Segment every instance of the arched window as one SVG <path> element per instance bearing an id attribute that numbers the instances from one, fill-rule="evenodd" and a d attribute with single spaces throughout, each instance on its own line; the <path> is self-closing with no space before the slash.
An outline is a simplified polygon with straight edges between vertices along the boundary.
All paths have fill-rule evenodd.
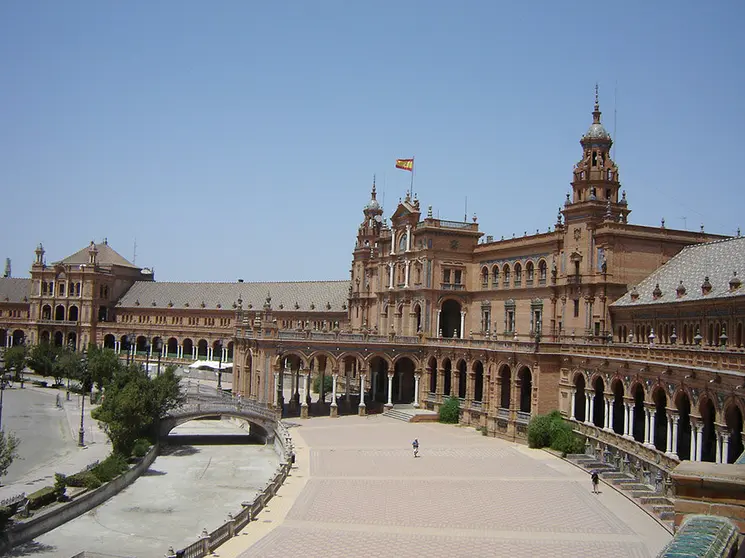
<path id="1" fill-rule="evenodd" d="M 547 265 L 544 259 L 539 262 L 539 284 L 541 285 L 545 285 L 547 276 Z"/>
<path id="2" fill-rule="evenodd" d="M 482 284 L 482 289 L 488 289 L 489 274 L 488 269 L 487 267 L 483 267 L 481 272 Z"/>
<path id="3" fill-rule="evenodd" d="M 496 264 L 492 269 L 492 284 L 493 288 L 498 288 L 499 280 L 499 268 Z"/>
<path id="4" fill-rule="evenodd" d="M 503 269 L 503 282 L 505 287 L 509 287 L 510 286 L 511 276 L 511 271 L 509 265 L 505 265 Z"/>
<path id="5" fill-rule="evenodd" d="M 534 280 L 534 265 L 533 263 L 529 261 L 526 265 L 526 279 L 527 285 L 532 285 Z"/>
<path id="6" fill-rule="evenodd" d="M 515 278 L 514 279 L 515 286 L 521 286 L 522 280 L 522 267 L 520 263 L 519 262 L 515 264 L 514 269 Z"/>

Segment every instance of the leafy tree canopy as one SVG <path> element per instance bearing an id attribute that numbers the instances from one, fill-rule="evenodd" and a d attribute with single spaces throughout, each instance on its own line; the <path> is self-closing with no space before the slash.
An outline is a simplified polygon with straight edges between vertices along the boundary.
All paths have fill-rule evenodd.
<path id="1" fill-rule="evenodd" d="M 7 433 L 3 430 L 0 430 L 0 476 L 4 476 L 6 474 L 8 469 L 17 455 L 17 448 L 20 443 L 19 439 L 11 433 Z"/>

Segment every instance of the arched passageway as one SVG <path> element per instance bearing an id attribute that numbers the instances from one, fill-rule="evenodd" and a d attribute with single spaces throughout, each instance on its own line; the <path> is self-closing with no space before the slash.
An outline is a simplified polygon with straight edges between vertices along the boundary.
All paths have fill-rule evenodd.
<path id="1" fill-rule="evenodd" d="M 680 392 L 676 400 L 676 406 L 678 413 L 677 447 L 673 448 L 679 459 L 684 460 L 691 460 L 691 423 L 690 416 L 691 406 L 690 401 L 686 393 Z"/>
<path id="2" fill-rule="evenodd" d="M 530 369 L 527 367 L 523 367 L 518 374 L 518 377 L 520 389 L 519 394 L 520 402 L 520 406 L 519 410 L 524 413 L 531 413 L 532 403 L 532 375 Z"/>
<path id="3" fill-rule="evenodd" d="M 183 358 L 192 359 L 194 355 L 194 348 L 193 341 L 189 338 L 183 340 L 182 347 L 183 345 Z"/>
<path id="4" fill-rule="evenodd" d="M 645 395 L 644 390 L 641 384 L 637 383 L 632 387 L 632 395 L 634 402 L 632 435 L 635 440 L 640 443 L 645 443 L 645 438 L 646 412 L 644 404 Z"/>
<path id="5" fill-rule="evenodd" d="M 429 375 L 429 393 L 434 394 L 437 392 L 438 369 L 437 366 L 437 358 L 431 357 L 428 362 L 427 367 L 427 371 Z"/>
<path id="6" fill-rule="evenodd" d="M 71 306 L 68 311 L 68 321 L 70 321 L 74 322 L 78 321 L 78 307 L 76 306 Z"/>
<path id="7" fill-rule="evenodd" d="M 385 359 L 379 356 L 374 356 L 369 362 L 371 373 L 371 380 L 370 385 L 372 401 L 382 404 L 387 402 L 388 381 L 387 377 L 389 365 Z"/>
<path id="8" fill-rule="evenodd" d="M 666 409 L 667 403 L 667 397 L 663 388 L 659 388 L 653 392 L 653 399 L 655 406 L 655 430 L 653 434 L 653 443 L 656 449 L 663 452 L 667 451 L 668 418 Z"/>
<path id="9" fill-rule="evenodd" d="M 446 398 L 452 395 L 452 363 L 450 359 L 446 358 L 443 364 L 444 373 L 443 380 L 443 394 Z"/>
<path id="10" fill-rule="evenodd" d="M 62 332 L 58 331 L 54 333 L 54 344 L 57 346 L 62 346 L 64 343 L 64 336 Z"/>
<path id="11" fill-rule="evenodd" d="M 457 365 L 458 373 L 458 397 L 461 399 L 466 399 L 467 387 L 467 366 L 465 360 L 460 360 Z"/>
<path id="12" fill-rule="evenodd" d="M 450 299 L 445 301 L 442 305 L 440 316 L 440 323 L 439 325 L 442 337 L 451 338 L 462 338 L 461 325 L 461 306 L 458 301 Z"/>
<path id="13" fill-rule="evenodd" d="M 393 380 L 393 394 L 392 403 L 408 404 L 414 402 L 414 392 L 415 382 L 414 377 L 415 365 L 413 361 L 407 357 L 403 357 L 396 361 L 394 367 L 395 372 Z"/>
<path id="14" fill-rule="evenodd" d="M 714 404 L 710 399 L 706 398 L 700 403 L 700 412 L 702 419 L 701 445 L 700 456 L 700 461 L 716 462 L 716 443 L 715 420 L 716 414 Z"/>
<path id="15" fill-rule="evenodd" d="M 166 346 L 166 353 L 167 357 L 172 358 L 176 358 L 178 354 L 178 342 L 176 338 L 172 337 L 168 339 Z"/>
<path id="16" fill-rule="evenodd" d="M 197 346 L 197 355 L 198 359 L 206 359 L 208 352 L 208 342 L 204 339 L 199 339 Z"/>
<path id="17" fill-rule="evenodd" d="M 147 338 L 143 336 L 138 336 L 136 340 L 136 352 L 142 354 L 146 353 L 148 348 L 148 345 Z"/>
<path id="18" fill-rule="evenodd" d="M 623 435 L 625 431 L 625 417 L 624 394 L 624 389 L 622 381 L 620 379 L 616 379 L 612 384 L 613 399 L 612 410 L 612 426 L 613 430 L 616 434 Z"/>
<path id="19" fill-rule="evenodd" d="M 734 463 L 743 452 L 742 432 L 743 430 L 743 417 L 739 408 L 735 403 L 731 403 L 727 409 L 725 415 L 725 419 L 727 430 L 728 442 L 728 450 L 727 455 L 723 456 L 723 461 L 727 463 Z"/>
<path id="20" fill-rule="evenodd" d="M 103 345 L 104 348 L 113 350 L 115 347 L 116 342 L 115 338 L 113 334 L 108 334 L 104 336 Z"/>
<path id="21" fill-rule="evenodd" d="M 604 383 L 602 379 L 598 376 L 595 380 L 594 385 L 593 410 L 593 424 L 600 428 L 604 428 L 605 416 Z"/>
<path id="22" fill-rule="evenodd" d="M 575 387 L 574 400 L 574 417 L 577 421 L 584 422 L 586 421 L 586 404 L 585 381 L 584 375 L 580 374 L 576 374 L 574 382 Z"/>
<path id="23" fill-rule="evenodd" d="M 509 366 L 505 364 L 501 368 L 499 372 L 498 379 L 500 394 L 500 409 L 509 409 L 511 405 L 511 370 Z"/>
<path id="24" fill-rule="evenodd" d="M 64 306 L 61 305 L 57 305 L 55 309 L 55 320 L 58 321 L 64 321 L 65 317 L 65 310 Z"/>
<path id="25" fill-rule="evenodd" d="M 476 361 L 473 366 L 474 374 L 474 401 L 483 401 L 484 366 L 480 361 Z"/>

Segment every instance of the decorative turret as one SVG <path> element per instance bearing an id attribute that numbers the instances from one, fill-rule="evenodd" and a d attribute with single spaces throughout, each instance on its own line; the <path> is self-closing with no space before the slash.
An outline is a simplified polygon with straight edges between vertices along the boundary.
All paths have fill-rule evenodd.
<path id="1" fill-rule="evenodd" d="M 97 264 L 98 250 L 94 242 L 92 240 L 88 249 L 89 259 L 89 264 L 94 265 L 94 266 Z"/>
<path id="2" fill-rule="evenodd" d="M 597 84 L 595 90 L 595 103 L 590 127 L 580 140 L 583 152 L 582 158 L 575 166 L 573 174 L 571 203 L 568 199 L 563 212 L 566 222 L 588 217 L 598 221 L 612 221 L 619 220 L 625 223 L 629 209 L 619 201 L 619 192 L 620 186 L 617 166 L 611 158 L 610 153 L 613 142 L 610 135 L 601 123 Z"/>
<path id="3" fill-rule="evenodd" d="M 43 265 L 43 260 L 45 252 L 45 251 L 42 244 L 40 243 L 35 250 L 36 259 L 35 264 L 38 265 Z"/>
<path id="4" fill-rule="evenodd" d="M 376 196 L 376 184 L 374 175 L 370 200 L 363 209 L 364 219 L 358 230 L 358 236 L 356 250 L 361 250 L 365 252 L 366 257 L 369 257 L 374 249 L 383 227 L 383 209 Z"/>

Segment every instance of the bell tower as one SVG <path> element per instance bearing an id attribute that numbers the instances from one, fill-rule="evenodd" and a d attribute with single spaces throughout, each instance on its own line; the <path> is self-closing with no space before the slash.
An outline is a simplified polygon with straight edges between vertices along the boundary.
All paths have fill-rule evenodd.
<path id="1" fill-rule="evenodd" d="M 593 120 L 588 130 L 581 138 L 582 158 L 575 166 L 573 174 L 571 201 L 567 195 L 564 212 L 567 223 L 584 217 L 596 220 L 619 220 L 625 223 L 629 212 L 625 196 L 619 196 L 620 185 L 618 167 L 611 158 L 612 138 L 602 124 L 598 95 L 598 87 L 596 84 L 594 109 L 592 113 Z"/>

